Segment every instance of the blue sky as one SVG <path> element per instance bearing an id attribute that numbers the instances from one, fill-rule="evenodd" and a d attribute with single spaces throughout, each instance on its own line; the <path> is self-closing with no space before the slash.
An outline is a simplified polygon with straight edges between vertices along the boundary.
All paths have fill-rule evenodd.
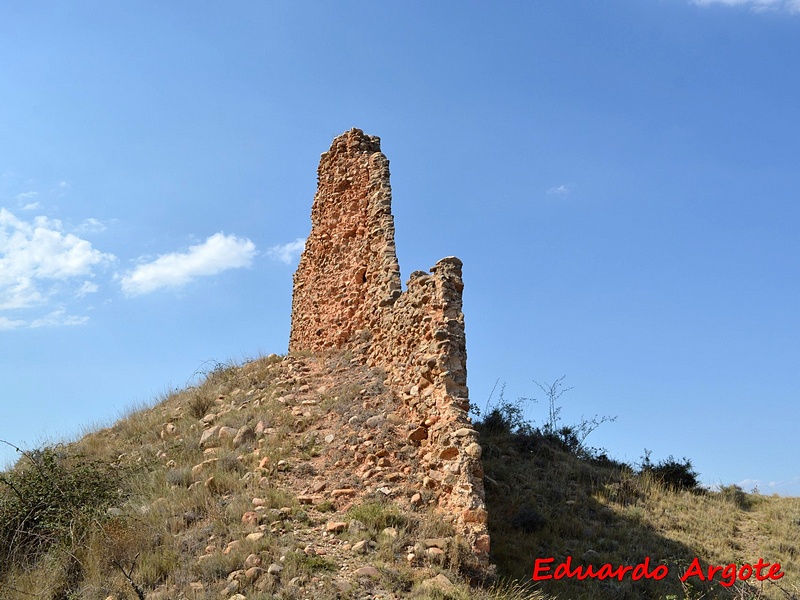
<path id="1" fill-rule="evenodd" d="M 543 0 L 535 2 L 229 2 L 6 2 L 0 13 L 0 439 L 27 447 L 76 435 L 85 428 L 110 423 L 128 409 L 188 383 L 217 363 L 287 351 L 292 277 L 309 223 L 318 160 L 335 136 L 354 126 L 380 137 L 391 165 L 398 252 L 403 278 L 449 254 L 463 259 L 471 400 L 483 410 L 496 380 L 506 383 L 505 398 L 544 397 L 534 381 L 549 383 L 565 374 L 564 422 L 598 414 L 618 416 L 586 440 L 620 459 L 689 457 L 707 484 L 735 483 L 767 493 L 800 494 L 797 424 L 800 383 L 798 245 L 800 170 L 800 3 L 795 0 Z M 539 423 L 546 418 L 546 404 L 530 404 L 526 415 Z M 14 460 L 14 451 L 0 446 L 0 464 Z"/>

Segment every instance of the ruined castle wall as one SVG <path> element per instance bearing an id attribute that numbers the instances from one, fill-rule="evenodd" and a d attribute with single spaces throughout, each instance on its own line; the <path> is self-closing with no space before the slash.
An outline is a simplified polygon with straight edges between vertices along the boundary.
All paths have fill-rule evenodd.
<path id="1" fill-rule="evenodd" d="M 486 561 L 489 548 L 480 449 L 468 415 L 469 404 L 466 374 L 466 349 L 462 303 L 462 262 L 454 257 L 443 258 L 428 272 L 414 271 L 402 293 L 395 249 L 388 161 L 380 151 L 379 139 L 354 129 L 335 139 L 330 150 L 321 157 L 318 175 L 318 189 L 312 209 L 312 229 L 295 275 L 290 350 L 348 349 L 371 366 L 384 368 L 389 386 L 396 392 L 408 417 L 408 441 L 417 445 L 424 469 L 415 475 L 421 485 L 431 491 L 444 515 L 452 519 L 460 533 L 469 541 L 478 557 Z"/>
<path id="2" fill-rule="evenodd" d="M 400 274 L 395 248 L 388 160 L 380 151 L 379 138 L 351 131 L 335 139 L 329 151 L 321 155 L 318 171 L 318 188 L 312 207 L 312 228 L 294 278 L 292 324 L 289 346 L 290 351 L 301 349 L 315 351 L 345 347 L 357 331 L 374 329 L 377 316 L 376 309 L 391 303 L 401 292 Z"/>
<path id="3" fill-rule="evenodd" d="M 453 518 L 458 529 L 469 541 L 478 556 L 485 559 L 489 549 L 487 518 L 484 501 L 483 473 L 478 435 L 471 425 L 466 374 L 466 349 L 462 303 L 461 261 L 453 256 L 438 261 L 429 274 L 421 271 L 414 272 L 408 282 L 407 289 L 388 310 L 384 311 L 368 351 L 368 365 L 386 368 L 388 382 L 398 393 L 409 414 L 409 440 L 419 444 L 419 452 L 426 471 L 420 474 L 422 485 L 435 493 L 443 513 Z"/>

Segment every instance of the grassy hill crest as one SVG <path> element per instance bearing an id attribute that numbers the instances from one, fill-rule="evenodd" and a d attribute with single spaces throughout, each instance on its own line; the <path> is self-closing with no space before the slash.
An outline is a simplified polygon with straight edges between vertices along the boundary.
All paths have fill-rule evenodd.
<path id="1" fill-rule="evenodd" d="M 489 581 L 451 525 L 434 512 L 441 483 L 418 474 L 418 448 L 407 439 L 410 422 L 379 369 L 369 369 L 343 352 L 263 357 L 240 366 L 219 365 L 198 384 L 176 392 L 74 442 L 25 453 L 14 468 L 0 475 L 0 598 L 74 599 L 349 598 L 797 598 L 800 587 L 800 499 L 750 495 L 732 486 L 717 492 L 668 489 L 654 477 L 602 457 L 577 453 L 537 429 L 525 429 L 499 413 L 479 423 L 496 579 Z M 535 559 L 549 557 L 557 563 L 571 556 L 575 565 L 634 565 L 646 559 L 669 566 L 669 575 L 660 581 L 562 579 L 530 584 Z M 681 584 L 678 576 L 697 557 L 703 566 L 753 563 L 760 557 L 781 564 L 785 577 L 775 582 L 738 582 L 730 587 L 693 580 Z"/>

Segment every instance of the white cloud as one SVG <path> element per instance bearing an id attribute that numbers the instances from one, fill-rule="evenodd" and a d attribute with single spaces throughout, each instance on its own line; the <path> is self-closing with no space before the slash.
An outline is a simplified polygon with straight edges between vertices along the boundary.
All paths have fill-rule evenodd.
<path id="1" fill-rule="evenodd" d="M 16 320 L 5 317 L 0 316 L 0 331 L 6 330 L 10 330 L 20 328 L 25 326 L 28 324 L 22 320 Z"/>
<path id="2" fill-rule="evenodd" d="M 87 323 L 89 319 L 88 317 L 81 317 L 67 314 L 62 308 L 53 312 L 44 317 L 31 321 L 28 325 L 29 327 L 34 328 L 56 326 L 68 326 L 83 325 Z"/>
<path id="3" fill-rule="evenodd" d="M 62 222 L 39 215 L 29 222 L 18 218 L 5 208 L 0 208 L 0 310 L 23 309 L 44 303 L 49 296 L 65 285 L 77 278 L 85 279 L 93 276 L 95 268 L 111 263 L 116 259 L 113 255 L 100 252 L 89 242 L 71 233 L 64 233 Z"/>
<path id="4" fill-rule="evenodd" d="M 58 309 L 42 317 L 28 321 L 19 319 L 11 319 L 4 317 L 0 317 L 0 331 L 27 328 L 36 328 L 58 326 L 76 326 L 86 324 L 90 319 L 85 316 L 68 315 L 64 309 Z"/>
<path id="5" fill-rule="evenodd" d="M 68 182 L 64 181 L 60 181 L 50 192 L 58 196 L 62 196 L 69 190 L 71 186 Z"/>
<path id="6" fill-rule="evenodd" d="M 89 294 L 94 293 L 98 291 L 99 287 L 98 285 L 90 281 L 84 281 L 80 288 L 76 292 L 76 297 L 83 297 Z"/>
<path id="7" fill-rule="evenodd" d="M 547 192 L 548 195 L 554 195 L 562 197 L 565 197 L 569 195 L 571 191 L 571 186 L 563 184 L 561 185 L 555 186 L 548 189 Z"/>
<path id="8" fill-rule="evenodd" d="M 76 230 L 77 232 L 84 233 L 97 233 L 102 232 L 106 230 L 106 225 L 99 220 L 95 218 L 89 218 L 84 221 Z"/>
<path id="9" fill-rule="evenodd" d="M 251 266 L 256 251 L 254 243 L 247 239 L 238 238 L 232 235 L 227 236 L 222 233 L 216 233 L 208 238 L 201 244 L 192 246 L 185 252 L 178 252 L 162 255 L 150 262 L 139 265 L 121 278 L 121 286 L 124 293 L 131 296 L 148 293 L 162 288 L 179 287 L 199 277 L 214 275 L 226 270 Z"/>
<path id="10" fill-rule="evenodd" d="M 294 241 L 286 244 L 273 246 L 267 250 L 267 254 L 272 258 L 288 264 L 292 264 L 305 248 L 305 238 L 298 238 Z"/>
<path id="11" fill-rule="evenodd" d="M 754 479 L 748 478 L 736 483 L 741 487 L 745 487 L 762 484 L 761 483 L 763 482 L 759 479 Z"/>
<path id="12" fill-rule="evenodd" d="M 727 6 L 737 6 L 748 7 L 755 12 L 760 12 L 768 10 L 784 10 L 792 14 L 796 14 L 800 13 L 800 0 L 692 0 L 692 3 L 699 6 L 710 6 L 716 4 Z"/>
<path id="13" fill-rule="evenodd" d="M 800 476 L 796 476 L 778 481 L 766 481 L 759 479 L 748 478 L 738 482 L 737 485 L 747 491 L 751 491 L 755 488 L 762 492 L 774 494 L 797 496 L 800 489 Z"/>
<path id="14" fill-rule="evenodd" d="M 33 199 L 38 196 L 38 192 L 34 191 L 28 191 L 16 195 L 15 198 L 19 204 L 22 204 L 22 210 L 27 211 L 36 210 L 41 207 L 41 202 Z"/>

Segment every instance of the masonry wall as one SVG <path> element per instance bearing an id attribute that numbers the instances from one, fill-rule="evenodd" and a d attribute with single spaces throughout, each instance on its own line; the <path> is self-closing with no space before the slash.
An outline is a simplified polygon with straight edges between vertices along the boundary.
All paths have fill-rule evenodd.
<path id="1" fill-rule="evenodd" d="M 400 274 L 395 248 L 388 160 L 380 151 L 380 139 L 354 128 L 334 140 L 329 151 L 321 156 L 318 172 L 318 188 L 312 208 L 312 227 L 295 277 L 289 351 L 308 350 L 348 349 L 370 366 L 381 367 L 387 372 L 387 384 L 395 391 L 409 419 L 408 440 L 418 445 L 424 472 L 415 474 L 420 484 L 433 492 L 444 517 L 452 519 L 459 533 L 467 539 L 479 559 L 487 562 L 489 545 L 479 444 L 468 414 L 469 404 L 466 371 L 466 349 L 462 303 L 462 262 L 454 257 L 443 258 L 428 272 L 412 272 L 405 291 L 401 293 Z"/>
<path id="2" fill-rule="evenodd" d="M 292 321 L 289 348 L 317 351 L 334 348 L 344 348 L 361 331 L 371 331 L 376 327 L 380 309 L 393 303 L 400 294 L 400 273 L 395 250 L 393 218 L 391 214 L 391 189 L 389 183 L 389 162 L 380 151 L 380 139 L 355 129 L 336 138 L 328 152 L 322 154 L 318 170 L 318 187 L 312 207 L 312 228 L 294 278 Z"/>

